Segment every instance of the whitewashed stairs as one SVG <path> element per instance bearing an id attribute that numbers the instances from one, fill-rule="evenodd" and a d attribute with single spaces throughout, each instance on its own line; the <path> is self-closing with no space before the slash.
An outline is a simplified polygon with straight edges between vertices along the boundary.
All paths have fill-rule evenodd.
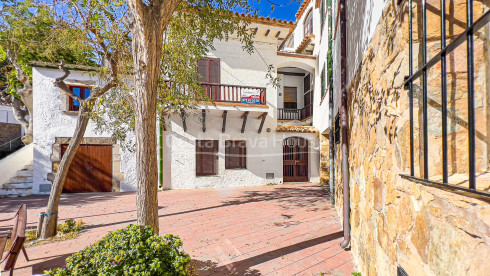
<path id="1" fill-rule="evenodd" d="M 32 193 L 33 177 L 33 167 L 32 163 L 27 165 L 22 169 L 16 172 L 16 176 L 10 178 L 10 180 L 3 184 L 0 188 L 0 198 L 5 197 L 14 197 L 30 195 Z"/>

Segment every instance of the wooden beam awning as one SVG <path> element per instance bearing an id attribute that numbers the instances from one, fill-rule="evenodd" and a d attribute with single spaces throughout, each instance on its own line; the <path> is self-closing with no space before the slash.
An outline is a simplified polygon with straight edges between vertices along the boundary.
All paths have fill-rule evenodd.
<path id="1" fill-rule="evenodd" d="M 262 120 L 261 121 L 258 131 L 259 135 L 260 134 L 263 128 L 264 123 L 268 113 L 266 112 L 263 113 L 257 118 Z"/>
<path id="2" fill-rule="evenodd" d="M 202 111 L 202 131 L 205 132 L 206 132 L 206 111 L 204 108 Z"/>
<path id="3" fill-rule="evenodd" d="M 223 111 L 222 118 L 223 118 L 222 129 L 222 133 L 225 133 L 226 128 L 226 124 L 227 114 L 228 111 L 224 110 L 226 111 Z"/>
<path id="4" fill-rule="evenodd" d="M 250 111 L 246 111 L 246 113 L 245 111 L 241 117 L 243 120 L 241 131 L 241 133 L 244 133 L 245 131 L 246 124 L 249 112 Z"/>

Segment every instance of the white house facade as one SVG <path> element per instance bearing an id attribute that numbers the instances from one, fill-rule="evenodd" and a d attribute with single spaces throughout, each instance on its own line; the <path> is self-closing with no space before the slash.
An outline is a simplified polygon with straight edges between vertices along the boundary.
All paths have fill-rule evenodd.
<path id="1" fill-rule="evenodd" d="M 240 42 L 232 38 L 228 41 L 216 41 L 214 50 L 198 63 L 198 70 L 203 77 L 202 82 L 214 104 L 200 104 L 197 109 L 189 109 L 162 119 L 160 125 L 158 152 L 159 164 L 159 185 L 164 189 L 184 189 L 279 184 L 286 182 L 318 182 L 320 178 L 320 154 L 318 129 L 313 126 L 315 110 L 321 98 L 317 58 L 312 53 L 289 51 L 285 44 L 301 25 L 295 23 L 260 17 L 255 17 L 250 27 L 256 33 L 253 54 L 248 54 L 242 50 Z M 63 75 L 60 70 L 50 64 L 40 64 L 33 67 L 34 121 L 34 172 L 32 193 L 37 194 L 49 193 L 58 165 L 75 128 L 77 117 L 77 103 L 63 95 L 54 84 L 55 78 Z M 137 188 L 135 154 L 124 150 L 111 137 L 111 133 L 99 133 L 91 121 L 88 126 L 81 146 L 70 169 L 64 192 L 104 192 L 133 191 Z M 75 93 L 88 96 L 90 86 L 99 85 L 90 72 L 73 68 L 66 81 Z M 266 77 L 269 64 L 273 65 L 280 80 L 279 87 L 274 87 Z M 308 44 L 305 50 L 312 48 Z"/>

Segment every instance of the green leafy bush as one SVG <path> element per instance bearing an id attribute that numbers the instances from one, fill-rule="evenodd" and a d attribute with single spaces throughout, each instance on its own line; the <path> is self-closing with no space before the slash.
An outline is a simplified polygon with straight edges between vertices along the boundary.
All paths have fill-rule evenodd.
<path id="1" fill-rule="evenodd" d="M 69 275 L 188 275 L 187 266 L 191 260 L 188 254 L 181 250 L 182 242 L 179 237 L 168 234 L 163 237 L 154 234 L 150 226 L 148 226 L 143 229 L 139 226 L 135 225 L 131 225 L 126 228 L 112 232 L 94 244 L 76 253 L 66 260 L 66 268 L 55 269 L 47 273 L 60 276 Z"/>

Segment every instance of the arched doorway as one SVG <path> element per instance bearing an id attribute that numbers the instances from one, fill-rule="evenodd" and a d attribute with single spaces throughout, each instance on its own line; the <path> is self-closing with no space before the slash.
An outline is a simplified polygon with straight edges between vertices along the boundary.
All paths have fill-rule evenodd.
<path id="1" fill-rule="evenodd" d="M 283 182 L 301 182 L 308 181 L 308 140 L 300 137 L 290 137 L 283 140 Z"/>

